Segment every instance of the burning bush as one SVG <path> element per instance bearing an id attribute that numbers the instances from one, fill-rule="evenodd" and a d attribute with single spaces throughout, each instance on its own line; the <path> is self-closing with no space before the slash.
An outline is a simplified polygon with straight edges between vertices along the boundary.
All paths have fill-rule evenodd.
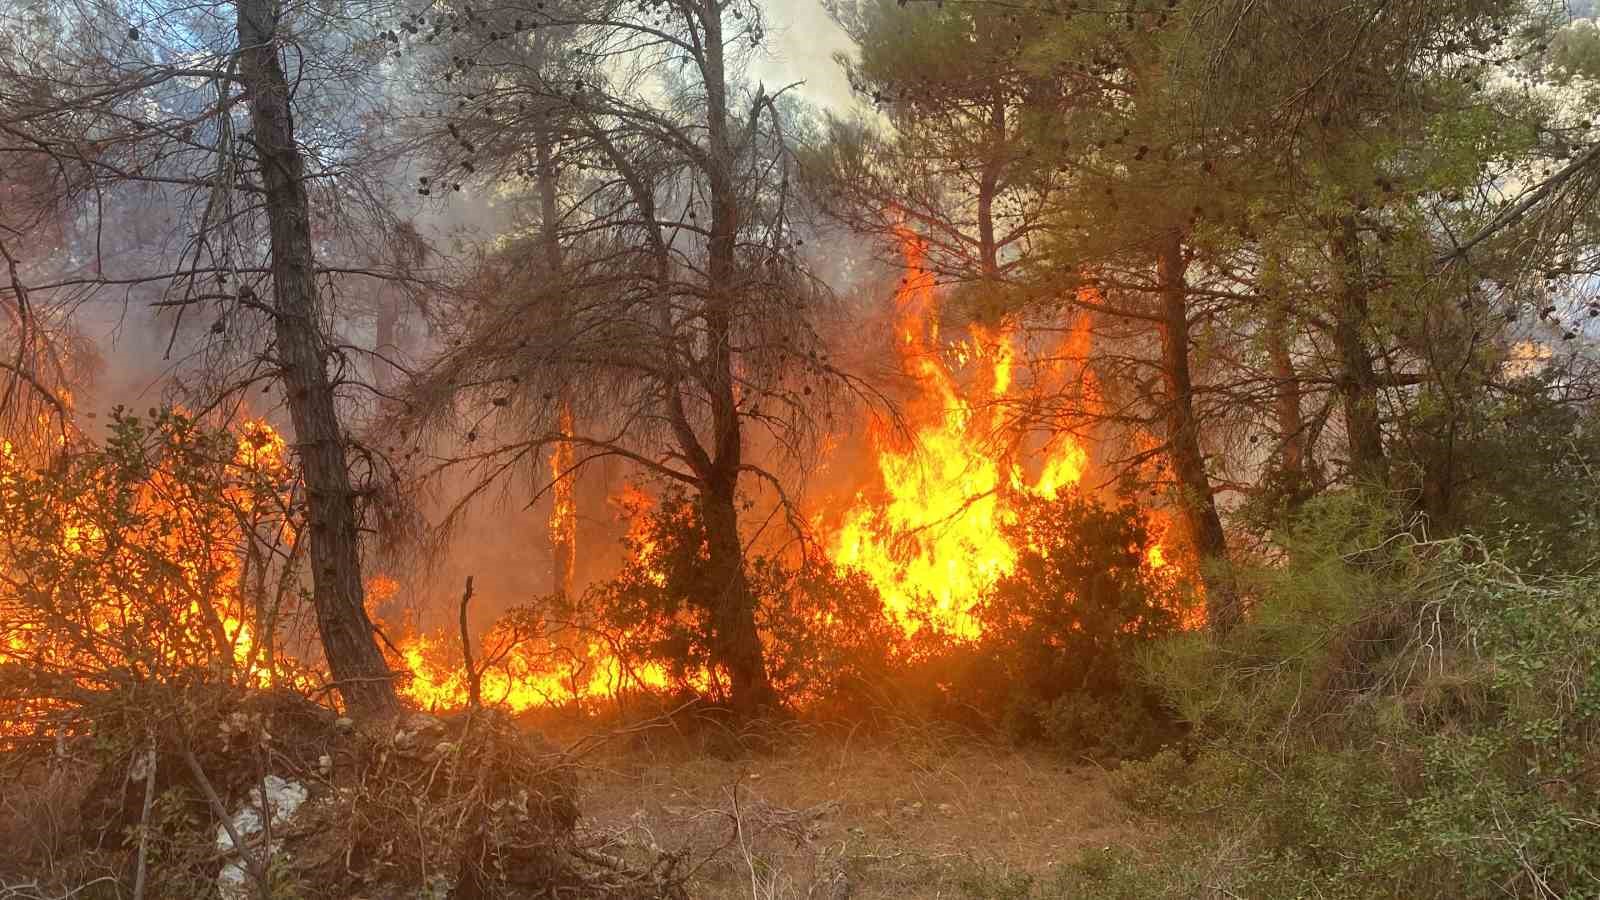
<path id="1" fill-rule="evenodd" d="M 1167 721 L 1154 696 L 1135 679 L 1132 664 L 1141 646 L 1158 636 L 1177 630 L 1186 600 L 1174 573 L 1151 564 L 1150 549 L 1155 543 L 1143 512 L 1131 504 L 1109 506 L 1074 491 L 1056 497 L 1025 500 L 1015 523 L 1005 527 L 1004 535 L 1018 549 L 1017 563 L 973 609 L 982 633 L 971 643 L 926 636 L 910 682 L 936 685 L 938 694 L 924 699 L 949 716 L 976 709 L 985 720 L 997 712 L 1010 735 L 1023 740 L 1044 739 L 1066 751 L 1105 757 L 1143 752 L 1167 733 Z"/>
<path id="2" fill-rule="evenodd" d="M 179 412 L 153 412 L 149 420 L 117 414 L 105 446 L 64 450 L 48 469 L 31 468 L 19 455 L 0 451 L 0 717 L 11 740 L 74 728 L 101 695 L 140 684 L 197 681 L 264 684 L 287 674 L 271 640 L 295 585 L 297 519 L 290 500 L 294 482 L 281 439 L 265 424 L 251 423 L 236 432 L 202 427 Z"/>
<path id="3" fill-rule="evenodd" d="M 681 494 L 670 494 L 645 514 L 642 523 L 627 540 L 630 561 L 615 578 L 592 587 L 584 604 L 611 632 L 619 655 L 635 667 L 653 667 L 665 674 L 668 687 L 725 701 L 728 691 L 716 664 L 712 596 L 728 587 L 712 582 L 705 564 L 705 530 L 696 504 Z M 794 560 L 762 554 L 747 560 L 748 584 L 756 599 L 757 619 L 775 689 L 791 701 L 818 702 L 882 676 L 897 630 L 885 619 L 877 592 L 863 575 L 843 573 L 803 549 Z"/>
<path id="4" fill-rule="evenodd" d="M 296 480 L 277 434 L 261 423 L 234 431 L 205 427 L 180 412 L 153 412 L 148 420 L 117 414 L 105 446 L 67 449 L 46 469 L 36 469 L 10 450 L 0 453 L 0 733 L 6 805 L 0 835 L 35 835 L 0 854 L 0 881 L 20 874 L 74 894 L 92 882 L 134 886 L 134 896 L 398 896 L 445 892 L 461 898 L 536 896 L 679 897 L 673 858 L 636 870 L 578 840 L 570 758 L 494 711 L 477 710 L 441 720 L 423 714 L 356 724 L 298 690 L 316 679 L 278 651 L 282 620 L 298 590 Z M 66 815 L 30 795 L 71 805 Z"/>

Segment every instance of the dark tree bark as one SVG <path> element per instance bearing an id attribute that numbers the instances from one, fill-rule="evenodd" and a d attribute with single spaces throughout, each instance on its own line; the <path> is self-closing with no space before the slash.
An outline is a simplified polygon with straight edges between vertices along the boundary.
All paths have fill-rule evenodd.
<path id="1" fill-rule="evenodd" d="M 1267 313 L 1267 320 L 1263 335 L 1273 379 L 1273 406 L 1279 440 L 1277 477 L 1290 510 L 1297 508 L 1314 493 L 1310 469 L 1308 430 L 1302 408 L 1303 397 L 1300 378 L 1291 355 L 1291 337 L 1286 309 L 1275 303 Z"/>
<path id="2" fill-rule="evenodd" d="M 999 191 L 1001 174 L 1005 164 L 1003 156 L 1006 138 L 1006 109 L 1004 96 L 997 93 L 991 103 L 989 126 L 993 148 L 984 161 L 976 201 L 981 274 L 984 279 L 996 279 L 999 272 L 999 262 L 993 211 L 994 202 Z"/>
<path id="3" fill-rule="evenodd" d="M 1349 446 L 1351 472 L 1358 480 L 1380 484 L 1387 483 L 1388 467 L 1379 413 L 1379 382 L 1365 336 L 1369 318 L 1368 293 L 1362 269 L 1362 256 L 1355 219 L 1347 216 L 1339 220 L 1330 239 L 1330 248 L 1335 272 L 1336 304 L 1333 327 L 1333 338 L 1340 365 L 1339 384 Z"/>
<path id="4" fill-rule="evenodd" d="M 1181 492 L 1180 505 L 1185 524 L 1201 562 L 1208 624 L 1216 634 L 1225 634 L 1238 621 L 1237 592 L 1229 576 L 1211 570 L 1213 565 L 1228 561 L 1228 548 L 1200 444 L 1189 358 L 1188 289 L 1181 234 L 1174 228 L 1162 234 L 1157 250 L 1157 275 L 1160 289 L 1163 374 L 1167 392 L 1165 407 L 1168 446 L 1173 471 Z"/>
<path id="5" fill-rule="evenodd" d="M 727 585 L 714 600 L 715 641 L 730 676 L 733 706 L 744 713 L 775 703 L 776 697 L 769 680 L 754 617 L 754 602 L 744 572 L 743 549 L 737 526 L 737 485 L 742 466 L 742 434 L 735 394 L 731 327 L 738 298 L 736 244 L 740 223 L 740 198 L 735 180 L 735 148 L 727 113 L 727 77 L 725 72 L 722 3 L 708 0 L 699 6 L 704 36 L 708 153 L 707 177 L 711 207 L 707 262 L 708 294 L 704 318 L 708 348 L 704 375 L 711 405 L 710 463 L 702 478 L 702 510 L 708 531 L 709 570 L 718 585 Z"/>
<path id="6" fill-rule="evenodd" d="M 715 595 L 712 599 L 713 645 L 730 681 L 731 703 L 737 712 L 750 713 L 776 705 L 778 698 L 770 683 L 754 615 L 755 609 L 744 566 L 743 547 L 738 528 L 735 484 L 726 478 L 707 484 L 700 496 L 701 512 L 707 535 L 708 571 Z"/>
<path id="7" fill-rule="evenodd" d="M 309 553 L 319 634 L 334 679 L 350 713 L 372 717 L 400 709 L 388 667 L 378 647 L 364 605 L 353 490 L 321 332 L 303 159 L 295 141 L 287 78 L 278 56 L 276 27 L 280 10 L 276 0 L 237 0 L 237 27 L 240 44 L 240 73 L 245 83 L 269 218 L 276 349 L 307 490 Z"/>

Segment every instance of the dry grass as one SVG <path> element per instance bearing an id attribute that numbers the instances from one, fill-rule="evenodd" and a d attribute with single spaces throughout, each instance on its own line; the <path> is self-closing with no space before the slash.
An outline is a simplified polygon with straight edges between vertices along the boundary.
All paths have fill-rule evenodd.
<path id="1" fill-rule="evenodd" d="M 616 852 L 679 851 L 699 865 L 690 894 L 708 898 L 917 898 L 989 896 L 994 888 L 974 885 L 1024 881 L 1017 874 L 1048 882 L 1053 869 L 1090 848 L 1139 843 L 1135 816 L 1111 795 L 1103 772 L 1044 754 L 905 727 L 871 735 L 793 728 L 766 742 L 770 750 L 737 754 L 706 750 L 704 741 L 671 733 L 615 748 L 588 761 L 595 766 L 582 789 L 583 828 L 614 836 Z"/>

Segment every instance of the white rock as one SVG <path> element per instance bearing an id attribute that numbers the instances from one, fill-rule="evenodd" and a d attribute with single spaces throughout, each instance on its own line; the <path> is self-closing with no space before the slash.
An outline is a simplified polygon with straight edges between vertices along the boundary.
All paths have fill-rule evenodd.
<path id="1" fill-rule="evenodd" d="M 310 796 L 304 784 L 283 779 L 269 774 L 263 780 L 265 803 L 261 786 L 251 789 L 248 803 L 234 814 L 230 821 L 241 842 L 250 847 L 251 838 L 263 832 L 265 822 L 271 821 L 275 827 L 287 822 Z M 223 900 L 250 900 L 254 894 L 248 871 L 227 826 L 219 823 L 216 834 L 216 848 L 230 856 L 218 874 L 218 889 Z M 270 855 L 273 848 L 256 846 L 255 852 L 265 851 Z"/>

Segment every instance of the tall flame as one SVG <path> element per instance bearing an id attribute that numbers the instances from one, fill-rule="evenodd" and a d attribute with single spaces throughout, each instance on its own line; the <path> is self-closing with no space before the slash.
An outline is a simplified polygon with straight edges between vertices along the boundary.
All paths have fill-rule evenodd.
<path id="1" fill-rule="evenodd" d="M 836 564 L 865 571 L 880 592 L 887 612 L 910 635 L 926 623 L 939 632 L 970 639 L 982 631 L 971 609 L 982 594 L 1016 565 L 1017 552 L 1003 534 L 1003 526 L 1016 523 L 1018 500 L 1027 496 L 1052 498 L 1080 482 L 1089 458 L 1078 442 L 1065 435 L 1040 450 L 1031 467 L 996 450 L 1000 405 L 1013 397 L 1018 351 L 1016 335 L 1008 328 L 971 328 L 971 339 L 953 347 L 957 364 L 973 370 L 973 386 L 964 388 L 939 347 L 934 301 L 934 276 L 924 266 L 925 244 L 916 234 L 904 230 L 900 236 L 907 274 L 896 296 L 898 342 L 903 364 L 921 392 L 908 408 L 911 438 L 901 447 L 880 431 L 875 433 L 877 478 L 855 496 L 832 540 L 831 554 Z"/>

